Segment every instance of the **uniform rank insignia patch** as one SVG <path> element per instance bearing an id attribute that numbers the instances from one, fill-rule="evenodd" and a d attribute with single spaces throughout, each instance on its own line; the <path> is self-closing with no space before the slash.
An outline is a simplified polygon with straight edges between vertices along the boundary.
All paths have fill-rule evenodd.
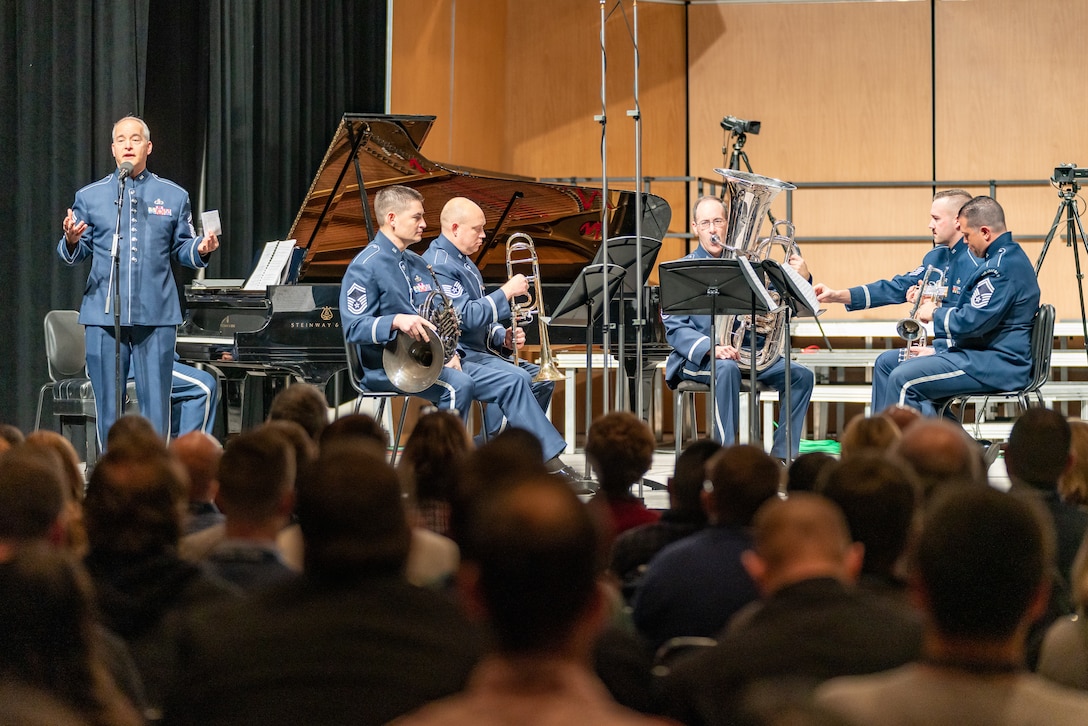
<path id="1" fill-rule="evenodd" d="M 989 278 L 984 278 L 974 289 L 971 299 L 971 306 L 977 309 L 982 309 L 987 306 L 994 292 L 994 287 Z"/>
<path id="2" fill-rule="evenodd" d="M 354 282 L 347 292 L 348 308 L 349 312 L 353 314 L 361 314 L 367 309 L 367 296 L 366 289 Z"/>
<path id="3" fill-rule="evenodd" d="M 461 297 L 464 293 L 464 289 L 461 283 L 458 281 L 450 285 L 443 285 L 442 287 L 447 296 L 453 299 Z"/>
<path id="4" fill-rule="evenodd" d="M 919 266 L 910 273 L 909 272 L 909 276 L 917 276 L 922 275 L 925 271 L 925 266 Z"/>

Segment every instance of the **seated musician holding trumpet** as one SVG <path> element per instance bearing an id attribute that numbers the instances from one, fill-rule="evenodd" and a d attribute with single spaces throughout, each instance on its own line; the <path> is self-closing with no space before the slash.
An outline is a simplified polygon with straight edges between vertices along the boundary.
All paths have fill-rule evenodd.
<path id="1" fill-rule="evenodd" d="M 933 271 L 924 296 L 932 298 L 936 288 L 941 288 L 940 296 L 946 306 L 958 305 L 964 281 L 972 275 L 982 262 L 971 254 L 957 225 L 959 209 L 971 199 L 971 194 L 961 188 L 936 192 L 931 203 L 929 228 L 933 236 L 934 247 L 926 254 L 918 267 L 911 271 L 892 278 L 836 291 L 821 282 L 813 286 L 819 301 L 843 303 L 848 311 L 864 309 L 906 302 L 917 303 L 911 317 L 916 319 L 922 299 L 917 296 L 922 280 L 928 271 Z M 932 340 L 929 346 L 925 346 L 925 335 L 908 342 L 906 348 L 885 351 L 878 356 L 874 369 L 871 411 L 880 412 L 888 405 L 887 380 L 892 370 L 908 358 L 947 350 L 948 339 L 939 337 Z M 935 411 L 930 401 L 922 401 L 921 410 L 927 415 L 934 415 Z"/>
<path id="2" fill-rule="evenodd" d="M 525 331 L 516 325 L 504 326 L 503 322 L 512 317 L 512 301 L 528 293 L 528 282 L 525 274 L 512 274 L 509 280 L 490 294 L 486 294 L 482 276 L 471 258 L 484 243 L 486 219 L 483 210 L 474 202 L 464 197 L 454 197 L 445 204 L 440 217 L 442 234 L 433 241 L 423 256 L 435 272 L 446 294 L 459 313 L 461 325 L 462 370 L 473 379 L 477 399 L 493 404 L 485 408 L 484 425 L 489 436 L 499 432 L 508 419 L 532 433 L 541 441 L 547 470 L 572 482 L 581 478 L 558 457 L 567 445 L 546 415 L 554 387 L 552 380 L 535 380 L 541 368 L 524 360 L 514 364 L 506 357 L 522 347 L 525 340 Z"/>
<path id="3" fill-rule="evenodd" d="M 716 364 L 716 401 L 714 421 L 714 438 L 728 446 L 736 440 L 741 376 L 739 361 L 741 352 L 736 345 L 717 343 L 712 346 L 710 336 L 711 321 L 709 315 L 662 315 L 668 342 L 673 349 L 666 364 L 666 381 L 673 389 L 684 379 L 709 384 L 711 360 Z M 728 216 L 722 200 L 712 196 L 702 196 L 693 207 L 692 228 L 699 240 L 699 246 L 684 259 L 721 258 L 727 250 L 722 238 L 728 232 L 726 228 Z M 794 363 L 791 367 L 791 440 L 788 451 L 785 437 L 786 427 L 780 424 L 775 430 L 771 455 L 780 459 L 793 458 L 798 452 L 800 438 L 814 383 L 814 374 L 802 365 Z M 758 381 L 782 393 L 785 387 L 785 362 L 780 356 L 756 376 Z M 791 254 L 787 263 L 806 279 L 811 278 L 801 256 Z M 757 336 L 757 345 L 762 347 L 764 343 L 762 336 Z"/>

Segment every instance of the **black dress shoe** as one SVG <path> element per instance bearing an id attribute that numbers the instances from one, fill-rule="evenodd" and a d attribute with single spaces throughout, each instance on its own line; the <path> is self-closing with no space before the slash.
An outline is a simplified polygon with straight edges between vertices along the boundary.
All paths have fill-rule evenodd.
<path id="1" fill-rule="evenodd" d="M 591 486 L 592 482 L 583 478 L 578 472 L 568 465 L 564 465 L 560 469 L 550 472 L 551 475 L 559 478 L 566 483 L 578 494 L 582 495 L 587 494 L 591 494 L 595 491 Z"/>

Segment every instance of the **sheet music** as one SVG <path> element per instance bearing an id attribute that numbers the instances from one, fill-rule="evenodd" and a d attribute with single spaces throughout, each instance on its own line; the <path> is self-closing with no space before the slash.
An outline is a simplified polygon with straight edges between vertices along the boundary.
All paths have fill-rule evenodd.
<path id="1" fill-rule="evenodd" d="M 769 294 L 761 280 L 752 267 L 750 261 L 744 257 L 737 257 L 740 264 L 740 268 L 748 281 L 750 287 L 757 296 L 766 306 L 767 310 L 774 310 L 779 306 Z"/>
<path id="2" fill-rule="evenodd" d="M 806 280 L 789 264 L 783 264 L 778 266 L 785 272 L 786 276 L 790 279 L 797 291 L 802 293 L 803 299 L 808 308 L 812 310 L 814 314 L 818 314 L 821 305 L 814 291 L 812 284 Z"/>
<path id="3" fill-rule="evenodd" d="M 267 242 L 254 270 L 242 288 L 246 290 L 265 290 L 270 285 L 282 284 L 286 278 L 292 253 L 296 244 L 296 239 Z"/>

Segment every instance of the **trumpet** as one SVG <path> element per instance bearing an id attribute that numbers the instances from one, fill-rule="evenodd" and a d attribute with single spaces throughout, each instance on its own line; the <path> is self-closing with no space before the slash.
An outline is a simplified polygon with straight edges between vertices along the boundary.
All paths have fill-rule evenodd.
<path id="1" fill-rule="evenodd" d="M 511 301 L 511 339 L 513 350 L 513 364 L 518 365 L 519 355 L 516 342 L 518 326 L 530 322 L 533 316 L 537 318 L 541 351 L 540 356 L 539 372 L 532 378 L 533 382 L 562 380 L 564 377 L 556 365 L 552 356 L 546 326 L 543 319 L 542 296 L 538 257 L 533 239 L 527 234 L 519 232 L 509 236 L 506 242 L 506 258 L 507 278 L 515 276 L 514 266 L 530 265 L 530 274 L 525 276 L 532 286 L 525 295 L 515 296 Z"/>
<path id="2" fill-rule="evenodd" d="M 900 362 L 908 360 L 916 355 L 918 351 L 926 346 L 927 331 L 924 324 L 917 319 L 917 313 L 924 299 L 931 300 L 939 304 L 947 294 L 947 288 L 944 284 L 944 276 L 942 272 L 932 265 L 928 265 L 919 285 L 917 295 L 909 315 L 899 321 L 896 326 L 896 333 L 908 343 L 900 352 L 899 358 Z M 935 273 L 936 279 L 931 281 Z"/>

